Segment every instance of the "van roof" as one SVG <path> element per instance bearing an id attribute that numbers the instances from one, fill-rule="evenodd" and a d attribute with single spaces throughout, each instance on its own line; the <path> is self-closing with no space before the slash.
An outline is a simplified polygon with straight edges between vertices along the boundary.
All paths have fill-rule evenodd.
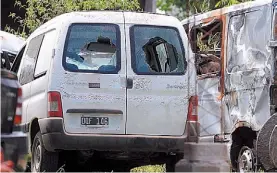
<path id="1" fill-rule="evenodd" d="M 239 4 L 226 7 L 219 9 L 214 10 L 200 14 L 196 14 L 182 20 L 181 22 L 183 25 L 188 23 L 191 22 L 200 21 L 200 20 L 212 17 L 218 16 L 232 12 L 255 7 L 261 6 L 272 3 L 272 0 L 254 0 L 256 1 L 251 1 Z"/>
<path id="2" fill-rule="evenodd" d="M 58 25 L 65 24 L 70 24 L 75 22 L 78 21 L 78 23 L 96 22 L 97 23 L 118 23 L 122 22 L 121 15 L 122 17 L 122 13 L 124 13 L 125 19 L 125 23 L 134 24 L 158 25 L 171 26 L 175 26 L 178 22 L 180 25 L 180 21 L 176 18 L 172 16 L 161 14 L 145 12 L 136 12 L 124 11 L 104 10 L 101 10 L 97 11 L 78 11 L 74 12 L 66 13 L 63 14 L 53 18 L 39 27 L 31 34 L 29 38 L 41 33 L 42 32 L 46 29 L 53 26 L 57 27 Z"/>

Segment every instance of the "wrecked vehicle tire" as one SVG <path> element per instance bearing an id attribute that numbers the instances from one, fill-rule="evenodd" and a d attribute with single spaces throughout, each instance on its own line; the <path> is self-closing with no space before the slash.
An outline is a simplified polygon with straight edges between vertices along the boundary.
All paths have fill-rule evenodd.
<path id="1" fill-rule="evenodd" d="M 255 159 L 256 161 L 254 153 L 252 149 L 246 146 L 243 146 L 240 151 L 238 158 L 238 166 L 237 170 L 240 172 L 255 172 Z"/>

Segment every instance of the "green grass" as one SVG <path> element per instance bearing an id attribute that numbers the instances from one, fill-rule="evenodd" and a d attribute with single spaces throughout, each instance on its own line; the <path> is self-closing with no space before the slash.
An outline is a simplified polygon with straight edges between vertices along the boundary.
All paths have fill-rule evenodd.
<path id="1" fill-rule="evenodd" d="M 166 170 L 165 165 L 150 165 L 146 166 L 143 166 L 134 168 L 129 171 L 131 172 L 166 172 Z"/>
<path id="2" fill-rule="evenodd" d="M 27 162 L 31 162 L 31 155 L 30 152 L 27 156 L 26 154 L 27 160 Z"/>

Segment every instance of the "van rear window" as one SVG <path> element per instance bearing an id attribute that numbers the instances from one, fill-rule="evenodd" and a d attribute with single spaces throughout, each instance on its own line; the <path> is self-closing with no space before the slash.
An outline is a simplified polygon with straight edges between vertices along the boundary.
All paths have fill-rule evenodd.
<path id="1" fill-rule="evenodd" d="M 166 75 L 169 74 L 180 75 L 184 74 L 185 70 L 185 58 L 184 47 L 182 43 L 180 35 L 177 28 L 169 27 L 158 26 L 138 25 L 134 25 L 130 30 L 131 40 L 132 62 L 132 67 L 135 73 L 138 74 L 152 75 L 153 74 L 162 74 Z"/>
<path id="2" fill-rule="evenodd" d="M 120 69 L 120 33 L 118 25 L 110 24 L 74 24 L 69 27 L 65 46 L 64 51 L 63 64 L 64 68 L 68 71 L 80 72 L 103 73 L 117 73 Z"/>

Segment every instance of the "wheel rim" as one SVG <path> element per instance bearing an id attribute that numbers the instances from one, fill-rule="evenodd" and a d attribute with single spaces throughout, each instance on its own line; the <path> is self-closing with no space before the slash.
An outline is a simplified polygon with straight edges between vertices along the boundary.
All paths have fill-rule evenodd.
<path id="1" fill-rule="evenodd" d="M 42 159 L 41 152 L 41 146 L 39 141 L 36 141 L 33 154 L 33 168 L 36 169 L 32 171 L 39 171 L 41 162 L 41 157 Z"/>
<path id="2" fill-rule="evenodd" d="M 240 153 L 239 161 L 238 165 L 240 173 L 241 172 L 253 172 L 254 170 L 254 156 L 252 150 L 249 148 L 245 148 L 241 150 L 241 155 Z"/>

